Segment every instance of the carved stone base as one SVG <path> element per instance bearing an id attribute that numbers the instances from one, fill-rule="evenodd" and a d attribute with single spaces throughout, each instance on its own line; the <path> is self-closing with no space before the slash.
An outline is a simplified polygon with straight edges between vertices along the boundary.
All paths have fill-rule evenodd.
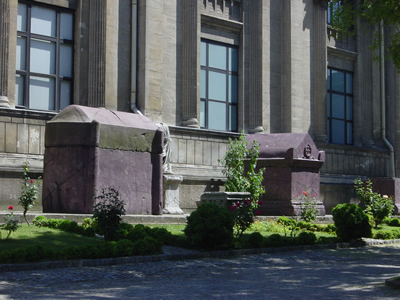
<path id="1" fill-rule="evenodd" d="M 179 206 L 179 184 L 182 182 L 183 178 L 182 176 L 174 175 L 165 175 L 164 173 L 163 177 L 164 189 L 164 204 L 163 213 L 166 214 L 182 214 L 184 213 L 180 207 Z"/>
<path id="2" fill-rule="evenodd" d="M 8 97 L 4 96 L 0 96 L 0 107 L 5 108 L 10 108 Z"/>

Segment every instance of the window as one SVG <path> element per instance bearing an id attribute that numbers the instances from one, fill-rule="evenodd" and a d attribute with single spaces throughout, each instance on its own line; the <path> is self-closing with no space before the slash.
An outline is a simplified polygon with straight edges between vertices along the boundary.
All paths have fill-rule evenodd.
<path id="1" fill-rule="evenodd" d="M 237 117 L 238 111 L 238 50 L 236 47 L 207 40 L 201 40 L 201 55 L 200 59 L 201 63 L 200 92 L 200 126 L 203 128 L 225 131 L 238 131 L 238 125 Z"/>
<path id="2" fill-rule="evenodd" d="M 327 105 L 328 127 L 328 135 L 330 143 L 339 144 L 353 144 L 353 74 L 349 72 L 339 70 L 331 68 L 328 68 L 328 72 L 327 76 L 328 80 L 327 85 L 328 90 L 327 93 Z"/>
<path id="3" fill-rule="evenodd" d="M 17 28 L 16 79 L 16 106 L 25 108 L 41 110 L 59 111 L 71 103 L 72 94 L 73 58 L 73 28 L 74 20 L 73 15 L 70 11 L 48 6 L 42 6 L 34 5 L 21 1 L 18 5 Z"/>
<path id="4" fill-rule="evenodd" d="M 332 24 L 333 20 L 333 14 L 341 8 L 342 1 L 336 2 L 334 3 L 330 1 L 328 2 L 327 13 L 327 22 L 328 24 Z"/>

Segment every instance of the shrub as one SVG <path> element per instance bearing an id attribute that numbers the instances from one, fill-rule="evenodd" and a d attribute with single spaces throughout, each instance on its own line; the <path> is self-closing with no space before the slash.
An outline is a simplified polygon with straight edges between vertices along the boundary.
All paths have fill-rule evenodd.
<path id="1" fill-rule="evenodd" d="M 33 224 L 34 225 L 38 227 L 46 227 L 48 219 L 44 216 L 39 215 L 34 218 L 32 222 Z"/>
<path id="2" fill-rule="evenodd" d="M 349 241 L 353 239 L 358 239 L 362 237 L 371 237 L 372 234 L 371 229 L 371 225 L 369 224 L 368 217 L 364 211 L 358 206 L 354 204 L 344 203 L 345 204 L 340 204 L 333 208 L 332 211 L 333 219 L 335 224 L 337 236 L 344 241 Z"/>
<path id="3" fill-rule="evenodd" d="M 396 218 L 391 218 L 393 219 L 390 219 L 388 224 L 391 226 L 395 227 L 399 227 L 400 225 L 400 219 Z"/>
<path id="4" fill-rule="evenodd" d="M 282 225 L 284 228 L 284 233 L 286 238 L 287 234 L 287 228 L 290 232 L 290 236 L 293 237 L 295 236 L 296 231 L 298 228 L 296 220 L 283 216 L 279 218 L 278 217 L 277 223 Z"/>
<path id="5" fill-rule="evenodd" d="M 286 242 L 284 238 L 279 234 L 271 234 L 266 240 L 264 244 L 265 246 L 270 247 L 279 247 L 284 246 Z"/>
<path id="6" fill-rule="evenodd" d="M 94 198 L 94 203 L 99 202 L 94 205 L 93 218 L 96 218 L 97 223 L 104 235 L 105 241 L 111 241 L 116 240 L 117 236 L 117 232 L 122 219 L 121 216 L 125 214 L 124 201 L 120 199 L 120 193 L 115 189 L 111 187 L 107 189 L 103 189 L 100 195 Z"/>
<path id="7" fill-rule="evenodd" d="M 163 243 L 149 236 L 146 236 L 145 238 L 137 240 L 138 241 L 133 242 L 133 255 L 151 255 L 160 254 L 162 253 L 162 249 Z"/>
<path id="8" fill-rule="evenodd" d="M 215 249 L 230 248 L 233 244 L 233 226 L 234 224 L 233 219 L 228 210 L 212 203 L 204 203 L 188 216 L 187 221 L 187 225 L 184 230 L 184 232 L 190 244 L 197 248 L 204 249 Z"/>
<path id="9" fill-rule="evenodd" d="M 258 232 L 254 232 L 247 236 L 246 237 L 244 243 L 245 248 L 259 248 L 263 247 L 264 243 L 264 237 Z"/>
<path id="10" fill-rule="evenodd" d="M 311 245 L 315 244 L 315 243 L 317 239 L 316 235 L 312 232 L 301 232 L 298 236 L 297 238 L 300 245 Z"/>
<path id="11" fill-rule="evenodd" d="M 166 229 L 164 228 L 154 227 L 156 228 L 151 228 L 149 235 L 155 239 L 160 241 L 164 244 L 171 244 L 173 240 L 173 234 Z"/>
<path id="12" fill-rule="evenodd" d="M 143 239 L 148 236 L 148 234 L 144 225 L 140 224 L 138 224 L 126 235 L 126 239 L 127 239 L 133 242 L 138 240 Z"/>
<path id="13" fill-rule="evenodd" d="M 382 222 L 385 217 L 390 217 L 394 209 L 394 205 L 392 199 L 385 195 L 380 195 L 379 193 L 373 192 L 372 187 L 372 183 L 369 179 L 364 182 L 360 179 L 355 179 L 355 190 L 357 195 L 362 202 L 365 206 L 365 212 L 373 217 L 376 227 Z"/>

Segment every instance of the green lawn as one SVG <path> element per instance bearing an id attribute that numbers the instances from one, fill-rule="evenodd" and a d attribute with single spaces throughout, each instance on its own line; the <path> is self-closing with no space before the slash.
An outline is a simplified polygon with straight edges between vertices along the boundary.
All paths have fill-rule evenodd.
<path id="1" fill-rule="evenodd" d="M 7 231 L 0 230 L 1 235 L 0 244 L 0 251 L 9 250 L 31 246 L 37 246 L 39 245 L 52 250 L 59 250 L 66 247 L 73 246 L 81 246 L 85 245 L 96 244 L 103 241 L 101 239 L 93 237 L 89 237 L 54 229 L 47 228 L 43 227 L 29 226 L 27 224 L 23 224 L 18 230 L 12 233 L 8 239 L 5 239 L 7 235 Z"/>

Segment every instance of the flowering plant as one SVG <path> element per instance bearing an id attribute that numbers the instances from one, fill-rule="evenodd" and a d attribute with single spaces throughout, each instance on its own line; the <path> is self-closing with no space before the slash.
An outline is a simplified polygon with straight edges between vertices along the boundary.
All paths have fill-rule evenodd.
<path id="1" fill-rule="evenodd" d="M 22 191 L 21 195 L 19 199 L 19 204 L 22 206 L 23 210 L 23 217 L 29 226 L 29 222 L 27 221 L 26 214 L 29 209 L 33 207 L 33 205 L 37 203 L 38 195 L 38 190 L 40 186 L 41 182 L 41 180 L 40 182 L 41 176 L 35 183 L 35 180 L 31 179 L 29 175 L 30 169 L 29 171 L 28 163 L 23 164 L 22 186 Z"/>
<path id="2" fill-rule="evenodd" d="M 316 207 L 317 203 L 316 194 L 312 194 L 312 197 L 307 191 L 303 191 L 301 195 L 301 197 L 299 194 L 295 195 L 299 198 L 300 202 L 300 211 L 301 209 L 300 215 L 302 220 L 306 222 L 312 222 L 316 220 L 316 218 L 319 214 L 319 212 Z"/>
<path id="3" fill-rule="evenodd" d="M 9 209 L 9 213 L 5 215 L 4 219 L 5 223 L 6 224 L 1 225 L 1 228 L 9 232 L 7 236 L 6 239 L 8 239 L 12 232 L 16 231 L 20 226 L 19 222 L 13 213 L 13 206 L 9 206 L 8 209 Z"/>
<path id="4" fill-rule="evenodd" d="M 234 231 L 237 238 L 241 237 L 244 231 L 251 226 L 255 219 L 255 216 L 259 214 L 259 211 L 257 210 L 262 203 L 261 201 L 253 200 L 245 200 L 234 203 L 231 207 L 231 209 L 234 219 Z"/>
<path id="5" fill-rule="evenodd" d="M 367 180 L 364 182 L 359 178 L 355 180 L 355 190 L 358 197 L 363 203 L 365 207 L 364 211 L 373 218 L 376 227 L 381 223 L 385 217 L 390 217 L 393 212 L 394 208 L 393 199 L 386 195 L 382 195 L 372 190 L 372 184 L 371 180 Z"/>

